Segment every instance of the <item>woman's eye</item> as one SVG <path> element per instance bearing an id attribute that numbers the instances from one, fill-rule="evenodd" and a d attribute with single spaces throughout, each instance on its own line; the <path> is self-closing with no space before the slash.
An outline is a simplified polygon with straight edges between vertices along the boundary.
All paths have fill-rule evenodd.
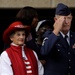
<path id="1" fill-rule="evenodd" d="M 21 35 L 25 36 L 25 32 L 24 34 Z"/>
<path id="2" fill-rule="evenodd" d="M 17 36 L 20 36 L 20 34 L 17 34 Z"/>

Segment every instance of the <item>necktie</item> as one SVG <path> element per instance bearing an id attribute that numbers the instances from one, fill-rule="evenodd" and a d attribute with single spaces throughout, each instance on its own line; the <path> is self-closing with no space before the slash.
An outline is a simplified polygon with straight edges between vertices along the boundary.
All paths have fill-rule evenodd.
<path id="1" fill-rule="evenodd" d="M 68 48 L 69 46 L 69 44 L 67 40 L 68 36 L 66 34 L 65 36 L 64 40 L 65 38 L 65 42 L 67 46 Z"/>

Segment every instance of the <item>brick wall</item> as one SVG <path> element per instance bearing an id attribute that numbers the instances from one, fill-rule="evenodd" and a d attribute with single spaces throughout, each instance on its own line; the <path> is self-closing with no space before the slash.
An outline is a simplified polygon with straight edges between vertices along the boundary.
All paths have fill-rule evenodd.
<path id="1" fill-rule="evenodd" d="M 56 5 L 60 2 L 61 2 L 68 5 L 70 7 L 75 7 L 75 0 L 0 0 L 0 8 L 18 8 L 26 6 L 32 6 L 38 8 L 52 8 L 56 7 Z"/>

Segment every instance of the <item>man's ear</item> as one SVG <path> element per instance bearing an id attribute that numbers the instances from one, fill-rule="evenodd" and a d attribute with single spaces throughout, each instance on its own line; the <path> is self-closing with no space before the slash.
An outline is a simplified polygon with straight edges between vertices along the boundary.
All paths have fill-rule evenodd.
<path id="1" fill-rule="evenodd" d="M 54 17 L 54 21 L 58 20 L 56 19 L 58 18 Z"/>

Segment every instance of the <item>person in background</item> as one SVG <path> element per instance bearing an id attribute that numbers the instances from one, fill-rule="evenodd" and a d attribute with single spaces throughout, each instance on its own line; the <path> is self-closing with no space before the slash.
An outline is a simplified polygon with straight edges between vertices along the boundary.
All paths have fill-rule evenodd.
<path id="1" fill-rule="evenodd" d="M 31 26 L 31 34 L 33 38 L 34 36 L 34 40 L 36 38 L 36 34 L 35 29 L 37 25 L 38 21 L 38 15 L 37 11 L 34 7 L 28 6 L 23 7 L 20 11 L 19 9 L 19 11 L 16 15 L 15 19 L 16 21 L 20 21 L 25 25 Z M 31 39 L 30 38 L 30 40 L 31 40 Z"/>
<path id="2" fill-rule="evenodd" d="M 44 75 L 75 75 L 75 32 L 73 32 L 70 30 L 71 26 L 72 19 L 72 15 L 71 11 L 68 6 L 62 3 L 59 3 L 56 8 L 54 20 L 55 20 L 55 22 L 53 26 L 54 27 L 53 31 L 44 38 L 41 49 L 41 54 L 43 55 L 47 55 L 47 57 L 44 69 L 45 73 Z"/>
<path id="3" fill-rule="evenodd" d="M 43 38 L 47 35 L 44 35 L 47 30 L 50 30 L 51 31 L 53 27 L 52 28 L 53 22 L 54 21 L 48 20 L 43 20 L 39 21 L 36 27 L 36 33 L 37 37 L 36 44 L 38 45 L 39 49 L 40 57 L 39 58 L 41 62 L 43 65 L 43 67 L 46 62 L 45 59 L 46 61 L 46 56 L 41 55 L 40 51 L 43 40 Z"/>
<path id="4" fill-rule="evenodd" d="M 35 8 L 34 8 L 30 6 L 26 6 L 24 7 L 18 11 L 17 15 L 16 13 L 15 21 L 20 21 L 25 25 L 30 26 L 30 30 L 31 29 L 29 34 L 28 37 L 27 37 L 25 42 L 27 47 L 33 50 L 37 53 L 38 56 L 40 56 L 39 51 L 39 49 L 37 45 L 36 44 L 36 36 L 37 38 L 35 28 L 36 28 L 38 21 L 38 14 Z M 4 49 L 5 49 L 9 46 L 5 45 Z"/>
<path id="5" fill-rule="evenodd" d="M 38 57 L 35 51 L 31 50 L 31 49 L 26 47 L 25 42 L 25 40 L 28 35 L 30 30 L 30 26 L 26 26 L 21 23 L 23 22 L 18 21 L 14 21 L 16 22 L 11 23 L 8 28 L 4 31 L 3 38 L 3 39 L 6 44 L 10 44 L 10 47 L 6 49 L 6 50 L 1 53 L 0 58 L 0 68 L 1 72 L 0 70 L 0 75 L 43 75 L 44 73 L 44 69 L 42 65 L 38 59 Z"/>

